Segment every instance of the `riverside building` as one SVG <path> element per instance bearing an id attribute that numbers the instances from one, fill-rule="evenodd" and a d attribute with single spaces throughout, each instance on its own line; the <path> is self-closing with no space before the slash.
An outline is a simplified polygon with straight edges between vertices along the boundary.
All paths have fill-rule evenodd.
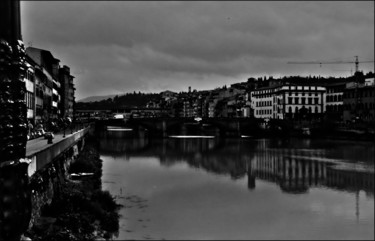
<path id="1" fill-rule="evenodd" d="M 321 86 L 284 85 L 278 85 L 274 86 L 261 88 L 251 91 L 251 106 L 254 111 L 254 117 L 266 119 L 289 119 L 300 120 L 304 119 L 309 120 L 320 118 L 325 111 L 325 99 L 326 88 Z"/>

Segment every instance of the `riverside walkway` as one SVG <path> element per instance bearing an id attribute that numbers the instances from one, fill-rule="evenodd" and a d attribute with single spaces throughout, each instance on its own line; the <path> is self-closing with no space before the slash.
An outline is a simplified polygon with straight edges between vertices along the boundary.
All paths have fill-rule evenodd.
<path id="1" fill-rule="evenodd" d="M 90 128 L 90 126 L 86 126 L 85 128 L 76 128 L 72 130 L 67 129 L 65 133 L 65 138 L 63 132 L 61 132 L 54 134 L 54 138 L 52 139 L 52 143 L 48 143 L 48 140 L 44 137 L 39 137 L 35 139 L 29 140 L 26 145 L 26 158 L 29 163 L 29 176 L 33 175 L 36 171 L 41 169 L 55 158 L 65 151 L 71 148 L 77 144 L 77 142 L 81 141 L 84 136 L 86 135 Z"/>
<path id="2" fill-rule="evenodd" d="M 66 134 L 64 138 L 63 135 L 63 133 L 54 134 L 53 144 L 48 144 L 48 140 L 43 137 L 39 137 L 28 141 L 26 147 L 26 157 L 31 156 L 37 153 L 50 147 L 50 146 L 60 142 L 61 141 L 72 136 L 75 132 L 72 134 L 71 135 L 69 131 L 69 134 Z"/>

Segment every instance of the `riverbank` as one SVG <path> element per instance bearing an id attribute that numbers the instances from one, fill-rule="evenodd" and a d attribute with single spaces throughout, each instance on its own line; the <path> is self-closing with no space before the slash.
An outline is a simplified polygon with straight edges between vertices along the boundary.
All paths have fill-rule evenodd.
<path id="1" fill-rule="evenodd" d="M 118 233 L 119 225 L 119 217 L 118 210 L 120 206 L 115 201 L 114 197 L 107 191 L 101 191 L 102 161 L 99 157 L 97 140 L 89 137 L 84 148 L 78 157 L 71 165 L 69 169 L 69 174 L 78 173 L 87 173 L 83 176 L 72 175 L 59 187 L 51 203 L 42 208 L 42 215 L 25 235 L 35 241 L 85 240 L 110 239 Z"/>
<path id="2" fill-rule="evenodd" d="M 266 128 L 258 130 L 257 137 L 271 138 L 275 137 L 282 138 L 291 138 L 289 137 L 298 138 L 325 139 L 334 140 L 366 141 L 374 142 L 375 137 L 375 130 L 373 126 L 369 126 L 360 128 L 343 127 L 335 123 L 329 122 L 313 123 L 295 122 L 291 122 L 280 120 L 272 120 Z"/>

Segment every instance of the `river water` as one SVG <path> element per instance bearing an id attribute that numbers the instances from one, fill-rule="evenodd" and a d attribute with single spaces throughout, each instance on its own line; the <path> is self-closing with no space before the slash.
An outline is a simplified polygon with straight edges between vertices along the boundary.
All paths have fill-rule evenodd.
<path id="1" fill-rule="evenodd" d="M 123 206 L 120 210 L 120 229 L 117 239 L 285 239 L 374 239 L 374 143 L 364 142 L 297 139 L 286 140 L 262 139 L 176 138 L 151 139 L 127 132 L 105 132 L 100 137 L 100 151 L 103 162 L 103 189 L 110 191 Z"/>

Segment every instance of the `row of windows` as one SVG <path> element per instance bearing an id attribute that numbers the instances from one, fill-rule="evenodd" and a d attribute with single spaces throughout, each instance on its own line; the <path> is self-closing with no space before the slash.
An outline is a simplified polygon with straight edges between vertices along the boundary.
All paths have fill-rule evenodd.
<path id="1" fill-rule="evenodd" d="M 319 98 L 306 98 L 292 97 L 288 97 L 286 104 L 303 104 L 301 105 L 307 104 L 311 105 L 315 104 L 315 105 L 319 104 Z M 272 101 L 259 101 L 261 102 L 256 102 L 256 107 L 272 106 Z M 278 99 L 277 102 L 280 106 L 282 103 L 282 99 Z"/>
<path id="2" fill-rule="evenodd" d="M 308 92 L 310 93 L 302 92 L 288 92 L 286 93 L 290 96 L 318 96 L 319 94 L 317 92 L 315 93 Z M 255 92 L 253 96 L 256 99 L 268 98 L 274 96 L 275 94 L 258 95 Z"/>
<path id="3" fill-rule="evenodd" d="M 341 95 L 337 95 L 331 96 L 333 95 L 327 95 L 326 98 L 326 102 L 332 102 L 343 101 L 343 96 Z"/>
<path id="4" fill-rule="evenodd" d="M 308 92 L 310 93 L 301 92 L 297 93 L 293 92 L 289 92 L 289 96 L 293 96 L 291 95 L 298 96 L 305 96 L 307 94 L 309 96 L 318 96 L 318 93 L 314 93 Z"/>
<path id="5" fill-rule="evenodd" d="M 301 105 L 308 104 L 310 105 L 315 104 L 319 104 L 319 98 L 308 98 L 288 97 L 288 101 L 287 104 L 303 104 Z"/>
<path id="6" fill-rule="evenodd" d="M 316 86 L 309 86 L 304 88 L 300 86 L 299 88 L 294 86 L 288 86 L 288 89 L 290 93 L 292 93 L 291 90 L 296 91 L 315 91 L 319 88 Z M 280 89 L 267 89 L 269 90 L 264 90 L 256 91 L 255 90 L 254 95 L 267 94 L 274 94 L 276 90 L 277 91 Z"/>
<path id="7" fill-rule="evenodd" d="M 256 102 L 256 107 L 258 107 L 271 106 L 272 105 L 272 101 L 259 101 L 261 102 Z"/>
<path id="8" fill-rule="evenodd" d="M 344 88 L 340 87 L 336 88 L 333 88 L 327 89 L 327 93 L 340 93 L 341 92 L 342 93 Z"/>
<path id="9" fill-rule="evenodd" d="M 263 110 L 256 110 L 256 114 L 259 115 L 272 114 L 272 110 L 270 109 L 265 109 Z"/>
<path id="10" fill-rule="evenodd" d="M 353 103 L 354 104 L 345 104 L 344 106 L 344 110 L 370 110 L 375 109 L 375 103 L 369 102 L 371 103 L 360 103 L 357 105 Z"/>
<path id="11" fill-rule="evenodd" d="M 33 93 L 32 93 L 28 91 L 27 91 L 25 95 L 25 99 L 26 103 L 28 109 L 33 109 L 34 107 L 34 100 Z"/>
<path id="12" fill-rule="evenodd" d="M 291 107 L 288 108 L 284 111 L 287 113 L 297 113 L 300 112 L 302 108 L 295 107 L 294 110 L 294 112 L 293 112 L 293 108 Z M 307 113 L 319 113 L 319 108 L 316 106 L 315 108 L 309 107 L 305 109 L 307 109 Z"/>
<path id="13" fill-rule="evenodd" d="M 344 92 L 344 98 L 356 98 L 357 94 L 359 98 L 366 97 L 371 97 L 375 96 L 374 90 L 358 90 L 357 93 L 353 90 L 354 91 Z"/>
<path id="14" fill-rule="evenodd" d="M 343 111 L 343 105 L 327 105 L 326 108 L 327 112 L 339 112 Z"/>
<path id="15" fill-rule="evenodd" d="M 272 110 L 270 109 L 265 109 L 261 110 L 255 110 L 255 113 L 258 115 L 270 115 L 272 114 Z M 296 113 L 300 112 L 302 108 L 296 107 L 295 108 L 290 107 L 285 110 L 286 113 Z M 319 109 L 317 106 L 314 108 L 310 107 L 306 108 L 307 113 L 319 113 Z M 278 108 L 278 113 L 281 113 L 282 111 L 282 109 Z M 294 109 L 294 112 L 293 110 Z"/>

